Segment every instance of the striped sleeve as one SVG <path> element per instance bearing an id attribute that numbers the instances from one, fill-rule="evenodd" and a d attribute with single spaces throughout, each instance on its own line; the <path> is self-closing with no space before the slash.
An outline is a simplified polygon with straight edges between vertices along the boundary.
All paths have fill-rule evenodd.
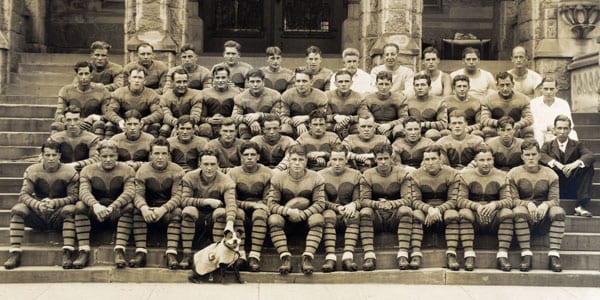
<path id="1" fill-rule="evenodd" d="M 124 176 L 124 182 L 123 191 L 119 197 L 109 205 L 115 208 L 122 208 L 133 201 L 136 194 L 135 177 L 135 173 L 132 168 L 127 167 Z"/>
<path id="2" fill-rule="evenodd" d="M 401 182 L 400 193 L 400 198 L 398 199 L 392 199 L 387 201 L 392 204 L 392 208 L 398 208 L 402 206 L 410 206 L 411 204 L 411 196 L 412 186 L 411 182 L 408 178 L 408 174 L 406 171 L 401 178 L 398 178 L 398 181 Z"/>
<path id="3" fill-rule="evenodd" d="M 447 200 L 441 205 L 437 207 L 439 208 L 441 213 L 443 213 L 448 210 L 457 208 L 458 185 L 458 181 L 456 172 L 454 172 L 451 177 L 446 179 L 450 182 L 448 182 L 447 196 Z"/>
<path id="4" fill-rule="evenodd" d="M 302 211 L 307 218 L 315 214 L 322 213 L 327 205 L 326 200 L 324 189 L 324 179 L 320 175 L 316 174 L 313 190 L 312 197 L 312 202 L 310 206 Z"/>
<path id="5" fill-rule="evenodd" d="M 287 215 L 289 208 L 286 207 L 280 204 L 281 198 L 281 192 L 280 194 L 281 186 L 281 173 L 280 173 L 273 176 L 269 189 L 268 199 L 268 203 L 269 209 L 272 214 Z"/>
<path id="6" fill-rule="evenodd" d="M 457 177 L 458 190 L 457 197 L 457 203 L 458 208 L 467 208 L 473 210 L 477 210 L 481 205 L 482 204 L 476 202 L 469 199 L 469 187 L 462 175 L 459 174 Z"/>
<path id="7" fill-rule="evenodd" d="M 69 204 L 73 204 L 77 202 L 78 198 L 79 190 L 79 174 L 73 169 L 67 186 L 67 196 L 62 198 L 56 198 L 51 200 L 55 203 L 54 208 L 59 208 Z"/>
<path id="8" fill-rule="evenodd" d="M 24 176 L 22 187 L 19 195 L 18 202 L 23 203 L 29 207 L 39 211 L 40 204 L 40 200 L 35 197 L 35 185 L 32 178 L 30 174 L 30 167 L 25 171 Z"/>
<path id="9" fill-rule="evenodd" d="M 95 197 L 93 196 L 92 191 L 90 180 L 89 180 L 91 169 L 93 165 L 86 167 L 82 169 L 80 175 L 79 198 L 83 203 L 92 208 L 95 204 L 99 203 Z"/>
<path id="10" fill-rule="evenodd" d="M 225 206 L 226 214 L 226 218 L 227 222 L 233 222 L 236 217 L 237 206 L 236 199 L 235 184 L 229 177 L 223 176 L 226 180 L 223 184 L 223 198 Z"/>
<path id="11" fill-rule="evenodd" d="M 165 203 L 162 206 L 169 212 L 173 211 L 176 208 L 181 206 L 182 200 L 182 179 L 185 173 L 182 168 L 178 168 L 173 175 L 173 183 L 171 189 L 171 198 Z"/>

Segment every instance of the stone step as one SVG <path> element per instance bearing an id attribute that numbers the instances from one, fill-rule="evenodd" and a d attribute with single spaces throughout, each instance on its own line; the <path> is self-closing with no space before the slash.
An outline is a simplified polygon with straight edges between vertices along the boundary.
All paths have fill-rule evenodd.
<path id="1" fill-rule="evenodd" d="M 0 131 L 6 131 L 29 132 L 50 132 L 50 126 L 54 119 L 52 118 L 0 118 Z"/>
<path id="2" fill-rule="evenodd" d="M 30 158 L 38 156 L 40 152 L 41 144 L 36 146 L 0 146 L 0 160 L 21 160 L 26 158 L 30 159 Z"/>
<path id="3" fill-rule="evenodd" d="M 2 193 L 0 193 L 0 209 L 5 210 L 10 209 L 18 202 L 18 198 L 19 194 L 17 193 L 7 193 L 2 191 Z"/>
<path id="4" fill-rule="evenodd" d="M 8 272 L 11 272 L 33 267 L 39 267 L 60 266 L 62 259 L 62 250 L 58 247 L 25 247 L 22 254 L 21 267 Z M 561 262 L 563 266 L 564 272 L 575 271 L 597 271 L 600 266 L 600 252 L 570 251 L 561 251 Z M 110 247 L 93 247 L 91 253 L 90 266 L 83 270 L 101 267 L 112 267 L 114 260 L 114 250 Z M 416 273 L 420 271 L 401 271 L 397 269 L 396 256 L 396 251 L 376 251 L 377 259 L 377 271 L 370 273 L 367 277 L 378 272 L 388 270 L 400 273 Z M 445 270 L 445 250 L 424 250 L 423 255 L 422 271 L 433 269 Z M 157 268 L 174 273 L 179 272 L 191 272 L 189 271 L 173 271 L 165 269 L 164 254 L 164 249 L 156 249 L 150 248 L 148 252 L 147 267 L 138 270 L 147 271 Z M 267 274 L 271 272 L 277 272 L 280 262 L 279 257 L 275 252 L 265 251 L 261 257 L 261 274 Z M 494 269 L 496 264 L 496 251 L 477 251 L 476 270 Z M 548 259 L 547 252 L 541 251 L 534 251 L 532 266 L 533 270 L 528 275 L 540 272 L 552 273 L 547 270 Z M 291 275 L 300 273 L 301 256 L 297 252 L 292 258 L 293 271 Z M 316 254 L 313 264 L 316 268 L 315 274 L 321 274 L 320 267 L 324 261 L 324 254 Z M 514 267 L 518 266 L 520 261 L 520 253 L 512 250 L 509 254 L 509 260 Z M 0 247 L 0 261 L 5 261 L 8 256 L 8 247 Z M 361 253 L 355 253 L 354 259 L 361 270 L 363 258 Z M 352 274 L 348 272 L 341 272 L 341 260 L 339 258 L 336 270 L 340 271 L 328 275 L 333 276 L 339 274 Z M 128 248 L 126 258 L 134 256 L 134 248 Z M 120 270 L 114 272 L 137 271 L 131 267 Z M 458 252 L 459 262 L 463 265 L 462 253 Z M 514 269 L 510 274 L 524 274 Z M 363 271 L 359 271 L 353 274 L 368 275 Z M 451 271 L 457 274 L 470 272 L 461 271 Z M 341 256 L 341 252 L 337 252 L 337 256 Z M 68 270 L 63 272 L 72 272 L 75 270 Z M 0 274 L 5 274 L 1 270 Z"/>
<path id="5" fill-rule="evenodd" d="M 0 161 L 0 177 L 17 177 L 22 176 L 26 168 L 32 164 L 34 162 L 26 161 Z"/>
<path id="6" fill-rule="evenodd" d="M 561 199 L 560 204 L 561 202 L 561 207 L 563 207 L 568 215 L 572 215 L 573 213 L 574 208 L 578 205 L 577 201 L 573 199 Z M 592 199 L 588 205 L 586 207 L 593 215 L 600 216 L 600 199 Z M 572 230 L 574 231 L 583 232 L 587 232 L 589 231 L 579 230 Z"/>
<path id="7" fill-rule="evenodd" d="M 594 232 L 565 232 L 561 249 L 567 251 L 600 251 L 600 233 Z M 61 231 L 39 231 L 28 227 L 24 240 L 24 245 L 33 245 L 62 244 Z M 106 226 L 101 228 L 94 226 L 91 239 L 94 245 L 114 245 L 115 227 Z M 441 249 L 446 247 L 443 232 L 431 232 L 427 231 L 424 237 L 423 244 L 423 249 Z M 148 237 L 148 246 L 153 247 L 166 247 L 166 229 L 150 226 Z M 377 233 L 374 242 L 376 249 L 397 249 L 397 238 L 395 234 L 387 233 Z M 493 249 L 497 247 L 497 239 L 495 234 L 478 234 L 475 243 L 475 249 Z M 538 250 L 548 249 L 548 234 L 538 235 L 534 232 L 531 241 L 532 248 Z M 289 239 L 289 249 L 300 251 L 304 248 L 304 237 L 300 235 L 292 235 Z M 194 241 L 195 249 L 203 248 L 209 241 L 206 233 L 198 233 Z M 0 245 L 8 245 L 10 241 L 8 227 L 0 227 Z M 339 233 L 336 245 L 339 249 L 343 249 L 343 236 Z M 7 222 L 9 218 L 9 212 L 6 208 L 3 212 L 3 223 Z M 268 238 L 265 244 L 265 248 L 273 248 L 272 244 Z M 517 250 L 518 244 L 515 237 L 512 244 L 512 248 Z M 133 245 L 132 240 L 129 245 Z"/>
<path id="8" fill-rule="evenodd" d="M 580 125 L 600 125 L 600 119 L 598 115 L 598 113 L 573 113 L 572 116 L 575 124 L 577 128 Z"/>
<path id="9" fill-rule="evenodd" d="M 419 270 L 402 271 L 396 270 L 378 270 L 367 273 L 362 271 L 354 272 L 339 272 L 326 274 L 318 272 L 308 276 L 298 273 L 283 275 L 273 272 L 261 272 L 257 273 L 241 272 L 241 279 L 247 283 L 258 283 L 337 284 L 404 284 L 449 285 L 500 285 L 535 286 L 592 287 L 597 287 L 597 283 L 600 278 L 600 274 L 596 271 L 565 270 L 559 273 L 543 270 L 535 270 L 527 273 L 511 272 L 504 272 L 493 269 L 478 269 L 472 272 L 455 271 L 439 268 L 426 268 Z M 5 283 L 78 282 L 111 283 L 117 282 L 124 283 L 188 283 L 187 278 L 192 272 L 184 270 L 173 271 L 162 268 L 118 269 L 108 266 L 98 266 L 90 267 L 80 270 L 65 270 L 56 266 L 22 267 L 12 270 L 0 270 L 0 281 Z M 233 283 L 233 276 L 229 273 L 226 277 L 226 283 Z"/>
<path id="10" fill-rule="evenodd" d="M 598 183 L 594 182 L 591 191 L 591 198 L 596 199 L 600 198 L 600 183 Z"/>
<path id="11" fill-rule="evenodd" d="M 0 191 L 2 191 L 6 193 L 17 193 L 21 190 L 21 186 L 23 181 L 23 177 L 1 177 L 0 180 Z"/>
<path id="12" fill-rule="evenodd" d="M 13 146 L 40 146 L 47 140 L 51 133 L 47 132 L 5 132 L 0 132 L 0 145 Z"/>
<path id="13" fill-rule="evenodd" d="M 28 63 L 19 63 L 18 68 L 18 74 L 39 73 L 54 73 L 69 74 L 73 74 L 72 66 L 76 63 L 66 64 L 41 64 L 26 62 Z"/>
<path id="14" fill-rule="evenodd" d="M 594 173 L 593 182 L 600 183 L 600 168 L 596 167 L 594 169 Z M 599 165 L 600 167 L 600 162 L 599 162 L 594 165 Z"/>
<path id="15" fill-rule="evenodd" d="M 58 96 L 58 91 L 62 88 L 63 84 L 57 84 L 53 83 L 50 85 L 41 85 L 24 82 L 17 83 L 9 84 L 6 88 L 6 95 L 26 95 L 34 97 L 41 96 Z"/>
<path id="16" fill-rule="evenodd" d="M 73 82 L 75 74 L 72 70 L 72 72 L 67 74 L 63 73 L 54 73 L 50 72 L 46 73 L 39 72 L 19 73 L 10 73 L 10 82 L 23 84 L 24 83 L 43 86 L 45 85 L 54 86 L 61 85 L 65 85 Z"/>
<path id="17" fill-rule="evenodd" d="M 580 139 L 588 149 L 595 153 L 600 153 L 600 138 L 584 138 Z"/>
<path id="18" fill-rule="evenodd" d="M 577 126 L 575 129 L 577 133 L 578 138 L 581 139 L 596 139 L 600 138 L 600 125 L 580 125 L 582 126 Z"/>
<path id="19" fill-rule="evenodd" d="M 69 66 L 73 66 L 76 62 L 81 61 L 85 61 L 90 59 L 90 55 L 88 54 L 55 53 L 23 53 L 18 54 L 19 59 L 19 63 L 25 63 L 43 65 L 48 65 L 52 64 Z M 110 54 L 110 60 L 118 63 L 123 61 L 123 55 Z"/>
<path id="20" fill-rule="evenodd" d="M 0 118 L 6 117 L 13 118 L 53 118 L 56 111 L 56 105 L 28 104 L 0 104 Z M 0 145 L 6 145 L 1 143 L 0 143 Z"/>
<path id="21" fill-rule="evenodd" d="M 22 104 L 37 105 L 56 105 L 57 101 L 57 97 L 49 96 L 39 96 L 35 97 L 24 95 L 0 95 L 0 103 L 5 104 L 17 104 L 24 105 Z"/>

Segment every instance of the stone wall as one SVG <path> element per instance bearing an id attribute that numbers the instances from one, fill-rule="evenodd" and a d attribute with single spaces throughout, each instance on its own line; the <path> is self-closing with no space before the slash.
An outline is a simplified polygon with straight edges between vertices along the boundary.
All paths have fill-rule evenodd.
<path id="1" fill-rule="evenodd" d="M 90 44 L 97 40 L 105 40 L 113 46 L 111 52 L 116 53 L 121 53 L 124 48 L 124 43 L 123 39 L 124 31 L 123 27 L 124 21 L 124 3 L 119 1 L 87 0 L 54 0 L 50 2 L 48 9 L 48 16 L 46 22 L 46 44 L 49 51 L 56 52 L 81 52 L 88 53 Z"/>
<path id="2" fill-rule="evenodd" d="M 571 93 L 571 106 L 573 112 L 595 112 L 600 111 L 600 54 L 597 52 L 591 54 L 580 56 L 573 59 L 573 62 L 568 65 L 568 70 L 570 71 Z"/>

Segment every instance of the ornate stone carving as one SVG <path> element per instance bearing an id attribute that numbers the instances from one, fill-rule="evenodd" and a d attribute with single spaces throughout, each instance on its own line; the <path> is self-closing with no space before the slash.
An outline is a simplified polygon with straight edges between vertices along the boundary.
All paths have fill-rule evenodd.
<path id="1" fill-rule="evenodd" d="M 596 28 L 596 23 L 600 22 L 600 5 L 597 0 L 592 1 L 570 1 L 562 2 L 560 5 L 559 13 L 563 21 L 571 26 L 571 30 L 577 39 L 582 39 L 586 38 L 587 34 Z"/>

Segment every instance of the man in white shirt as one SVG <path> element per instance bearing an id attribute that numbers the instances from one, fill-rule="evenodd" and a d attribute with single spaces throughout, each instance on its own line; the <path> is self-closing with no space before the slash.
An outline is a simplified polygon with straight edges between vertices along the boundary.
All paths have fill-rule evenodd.
<path id="1" fill-rule="evenodd" d="M 571 110 L 568 102 L 555 96 L 557 91 L 556 87 L 557 83 L 555 79 L 551 77 L 544 77 L 541 82 L 543 96 L 538 97 L 531 100 L 530 105 L 534 121 L 533 125 L 534 131 L 534 137 L 540 146 L 541 147 L 544 143 L 554 139 L 554 119 L 559 115 L 565 115 L 571 120 L 571 124 L 573 124 L 573 120 L 571 114 Z M 577 135 L 575 131 L 571 129 L 569 136 L 570 139 L 577 140 Z"/>
<path id="2" fill-rule="evenodd" d="M 470 81 L 470 86 L 469 95 L 481 99 L 492 93 L 496 90 L 496 84 L 494 76 L 489 72 L 480 68 L 479 69 L 480 55 L 479 50 L 471 47 L 468 47 L 463 50 L 462 55 L 463 62 L 465 66 L 464 68 L 454 71 L 449 75 L 453 78 L 458 75 L 465 75 L 469 77 Z"/>
<path id="3" fill-rule="evenodd" d="M 353 48 L 347 48 L 342 52 L 343 62 L 344 67 L 352 76 L 352 84 L 351 89 L 359 93 L 364 94 L 369 93 L 375 91 L 373 82 L 371 77 L 368 73 L 363 70 L 358 68 L 359 63 L 360 53 L 357 49 Z M 330 90 L 334 90 L 337 88 L 333 79 L 330 84 Z M 332 76 L 332 78 L 335 78 L 336 74 L 335 72 Z"/>
<path id="4" fill-rule="evenodd" d="M 382 71 L 388 71 L 392 73 L 392 85 L 391 92 L 401 92 L 405 95 L 411 95 L 412 91 L 412 85 L 410 85 L 413 75 L 413 70 L 407 67 L 401 66 L 398 57 L 400 49 L 399 46 L 393 43 L 388 43 L 383 46 L 383 58 L 384 64 L 374 67 L 371 71 L 372 82 L 375 83 L 376 81 L 377 74 Z"/>
<path id="5" fill-rule="evenodd" d="M 508 73 L 512 74 L 515 82 L 514 89 L 526 95 L 532 99 L 535 95 L 535 90 L 539 85 L 542 81 L 541 75 L 536 72 L 532 70 L 527 68 L 529 59 L 527 52 L 525 48 L 521 46 L 516 46 L 512 51 L 512 55 L 511 60 L 515 68 L 508 70 Z"/>

